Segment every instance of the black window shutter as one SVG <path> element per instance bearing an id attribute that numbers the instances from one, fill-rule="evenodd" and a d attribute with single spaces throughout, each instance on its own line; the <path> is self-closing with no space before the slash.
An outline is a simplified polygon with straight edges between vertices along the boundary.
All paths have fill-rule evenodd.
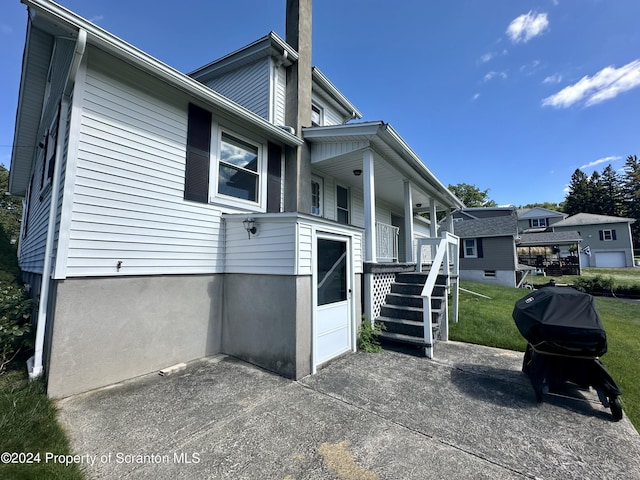
<path id="1" fill-rule="evenodd" d="M 477 240 L 476 238 L 477 250 L 477 257 L 479 258 L 483 258 L 483 247 L 482 238 L 478 238 Z"/>
<path id="2" fill-rule="evenodd" d="M 615 240 L 616 240 L 616 232 L 614 228 L 611 232 L 612 232 L 612 239 Z"/>
<path id="3" fill-rule="evenodd" d="M 460 244 L 459 253 L 460 258 L 465 258 L 465 240 L 461 238 L 460 240 Z"/>
<path id="4" fill-rule="evenodd" d="M 602 240 L 603 242 L 604 238 L 603 230 L 599 230 L 599 238 L 601 242 Z"/>
<path id="5" fill-rule="evenodd" d="M 54 127 L 56 142 L 53 147 L 53 152 L 50 153 L 51 157 L 48 166 L 49 164 L 47 175 L 47 179 L 52 179 L 55 167 L 56 156 L 57 146 L 57 136 L 61 130 L 59 125 L 61 116 L 62 105 L 62 101 L 58 106 L 57 115 Z"/>
<path id="6" fill-rule="evenodd" d="M 531 218 L 530 220 L 529 218 L 529 227 L 532 228 L 532 223 L 533 223 Z"/>
<path id="7" fill-rule="evenodd" d="M 211 130 L 212 117 L 211 113 L 193 104 L 189 104 L 188 117 L 187 147 L 186 158 L 184 199 L 205 203 L 208 203 L 209 177 Z"/>
<path id="8" fill-rule="evenodd" d="M 281 183 L 282 151 L 280 146 L 269 142 L 268 147 L 267 174 L 267 213 L 276 213 L 280 212 L 281 194 Z"/>

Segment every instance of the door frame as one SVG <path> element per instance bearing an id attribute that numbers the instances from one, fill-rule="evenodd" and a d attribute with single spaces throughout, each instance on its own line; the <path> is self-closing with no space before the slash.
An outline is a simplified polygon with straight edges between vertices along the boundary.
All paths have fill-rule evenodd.
<path id="1" fill-rule="evenodd" d="M 312 374 L 316 373 L 318 365 L 317 360 L 317 347 L 316 343 L 317 335 L 318 304 L 317 291 L 318 243 L 318 239 L 340 241 L 346 243 L 346 247 L 347 259 L 346 263 L 347 271 L 347 290 L 348 312 L 349 318 L 348 320 L 350 348 L 352 352 L 356 352 L 356 336 L 354 282 L 355 282 L 354 265 L 353 239 L 351 235 L 332 232 L 324 230 L 314 229 L 313 236 L 312 259 L 312 303 L 311 356 Z"/>

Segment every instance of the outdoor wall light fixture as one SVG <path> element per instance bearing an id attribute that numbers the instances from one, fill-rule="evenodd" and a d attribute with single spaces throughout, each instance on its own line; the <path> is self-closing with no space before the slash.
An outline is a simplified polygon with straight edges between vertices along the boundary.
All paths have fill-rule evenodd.
<path id="1" fill-rule="evenodd" d="M 247 217 L 243 222 L 244 227 L 248 233 L 248 237 L 250 240 L 252 233 L 254 236 L 257 232 L 257 228 L 255 225 L 255 221 L 252 217 Z"/>
<path id="2" fill-rule="evenodd" d="M 356 176 L 360 176 L 362 174 L 362 170 L 360 169 L 355 169 L 354 168 L 353 173 Z"/>

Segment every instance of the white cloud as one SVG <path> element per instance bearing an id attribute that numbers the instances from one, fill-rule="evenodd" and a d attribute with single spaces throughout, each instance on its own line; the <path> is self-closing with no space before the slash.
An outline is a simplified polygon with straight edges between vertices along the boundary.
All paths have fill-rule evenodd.
<path id="1" fill-rule="evenodd" d="M 540 14 L 530 11 L 529 13 L 521 15 L 514 19 L 509 25 L 506 32 L 512 42 L 517 43 L 522 42 L 526 43 L 531 39 L 542 34 L 546 30 L 548 29 L 549 23 L 546 13 L 540 13 Z"/>
<path id="2" fill-rule="evenodd" d="M 480 93 L 475 93 L 472 98 L 472 101 L 476 101 L 480 96 Z"/>
<path id="3" fill-rule="evenodd" d="M 95 15 L 89 19 L 89 21 L 95 24 L 95 23 L 99 22 L 104 19 L 104 15 Z"/>
<path id="4" fill-rule="evenodd" d="M 584 169 L 594 167 L 600 164 L 605 163 L 609 163 L 623 159 L 623 157 L 619 156 L 608 156 L 591 162 L 587 164 L 581 166 L 578 168 L 582 170 Z"/>
<path id="5" fill-rule="evenodd" d="M 493 57 L 494 59 L 494 53 L 484 53 L 480 58 L 480 63 L 485 63 L 489 62 Z"/>
<path id="6" fill-rule="evenodd" d="M 489 71 L 484 77 L 484 81 L 487 82 L 493 79 L 494 78 L 499 77 L 503 79 L 507 79 L 507 74 L 504 72 Z"/>
<path id="7" fill-rule="evenodd" d="M 586 75 L 576 83 L 566 87 L 555 94 L 543 99 L 542 105 L 558 108 L 566 108 L 583 101 L 585 106 L 591 106 L 616 97 L 619 94 L 640 86 L 640 59 L 631 62 L 619 68 L 611 66 L 604 68 L 592 77 Z"/>
<path id="8" fill-rule="evenodd" d="M 528 74 L 529 75 L 534 74 L 537 69 L 538 65 L 539 67 L 541 63 L 542 62 L 538 60 L 534 60 L 530 62 L 530 63 L 522 65 L 519 70 L 524 73 Z"/>
<path id="9" fill-rule="evenodd" d="M 554 74 L 550 76 L 548 76 L 544 79 L 542 83 L 547 84 L 551 84 L 560 83 L 562 80 L 562 75 L 558 74 Z"/>

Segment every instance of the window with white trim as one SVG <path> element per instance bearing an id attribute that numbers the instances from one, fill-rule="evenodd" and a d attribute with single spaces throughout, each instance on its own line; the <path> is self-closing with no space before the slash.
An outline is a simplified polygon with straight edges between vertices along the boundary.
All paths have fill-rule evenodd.
<path id="1" fill-rule="evenodd" d="M 221 132 L 218 169 L 217 194 L 258 203 L 260 187 L 260 146 L 225 132 Z"/>
<path id="2" fill-rule="evenodd" d="M 336 188 L 336 193 L 337 221 L 342 224 L 349 224 L 350 218 L 350 196 L 348 188 L 337 185 Z"/>
<path id="3" fill-rule="evenodd" d="M 464 258 L 477 258 L 477 246 L 476 239 L 464 239 Z"/>
<path id="4" fill-rule="evenodd" d="M 316 127 L 318 126 L 322 126 L 323 124 L 323 109 L 315 104 L 312 104 L 311 117 L 312 126 Z"/>
<path id="5" fill-rule="evenodd" d="M 532 219 L 531 220 L 531 227 L 536 228 L 540 228 L 549 226 L 546 218 L 534 218 Z"/>
<path id="6" fill-rule="evenodd" d="M 602 236 L 604 241 L 610 241 L 614 240 L 613 230 L 607 229 L 606 230 L 602 230 L 603 235 Z"/>
<path id="7" fill-rule="evenodd" d="M 313 215 L 322 216 L 323 214 L 323 179 L 314 175 L 311 180 L 311 195 L 312 199 L 311 206 L 311 212 Z"/>

